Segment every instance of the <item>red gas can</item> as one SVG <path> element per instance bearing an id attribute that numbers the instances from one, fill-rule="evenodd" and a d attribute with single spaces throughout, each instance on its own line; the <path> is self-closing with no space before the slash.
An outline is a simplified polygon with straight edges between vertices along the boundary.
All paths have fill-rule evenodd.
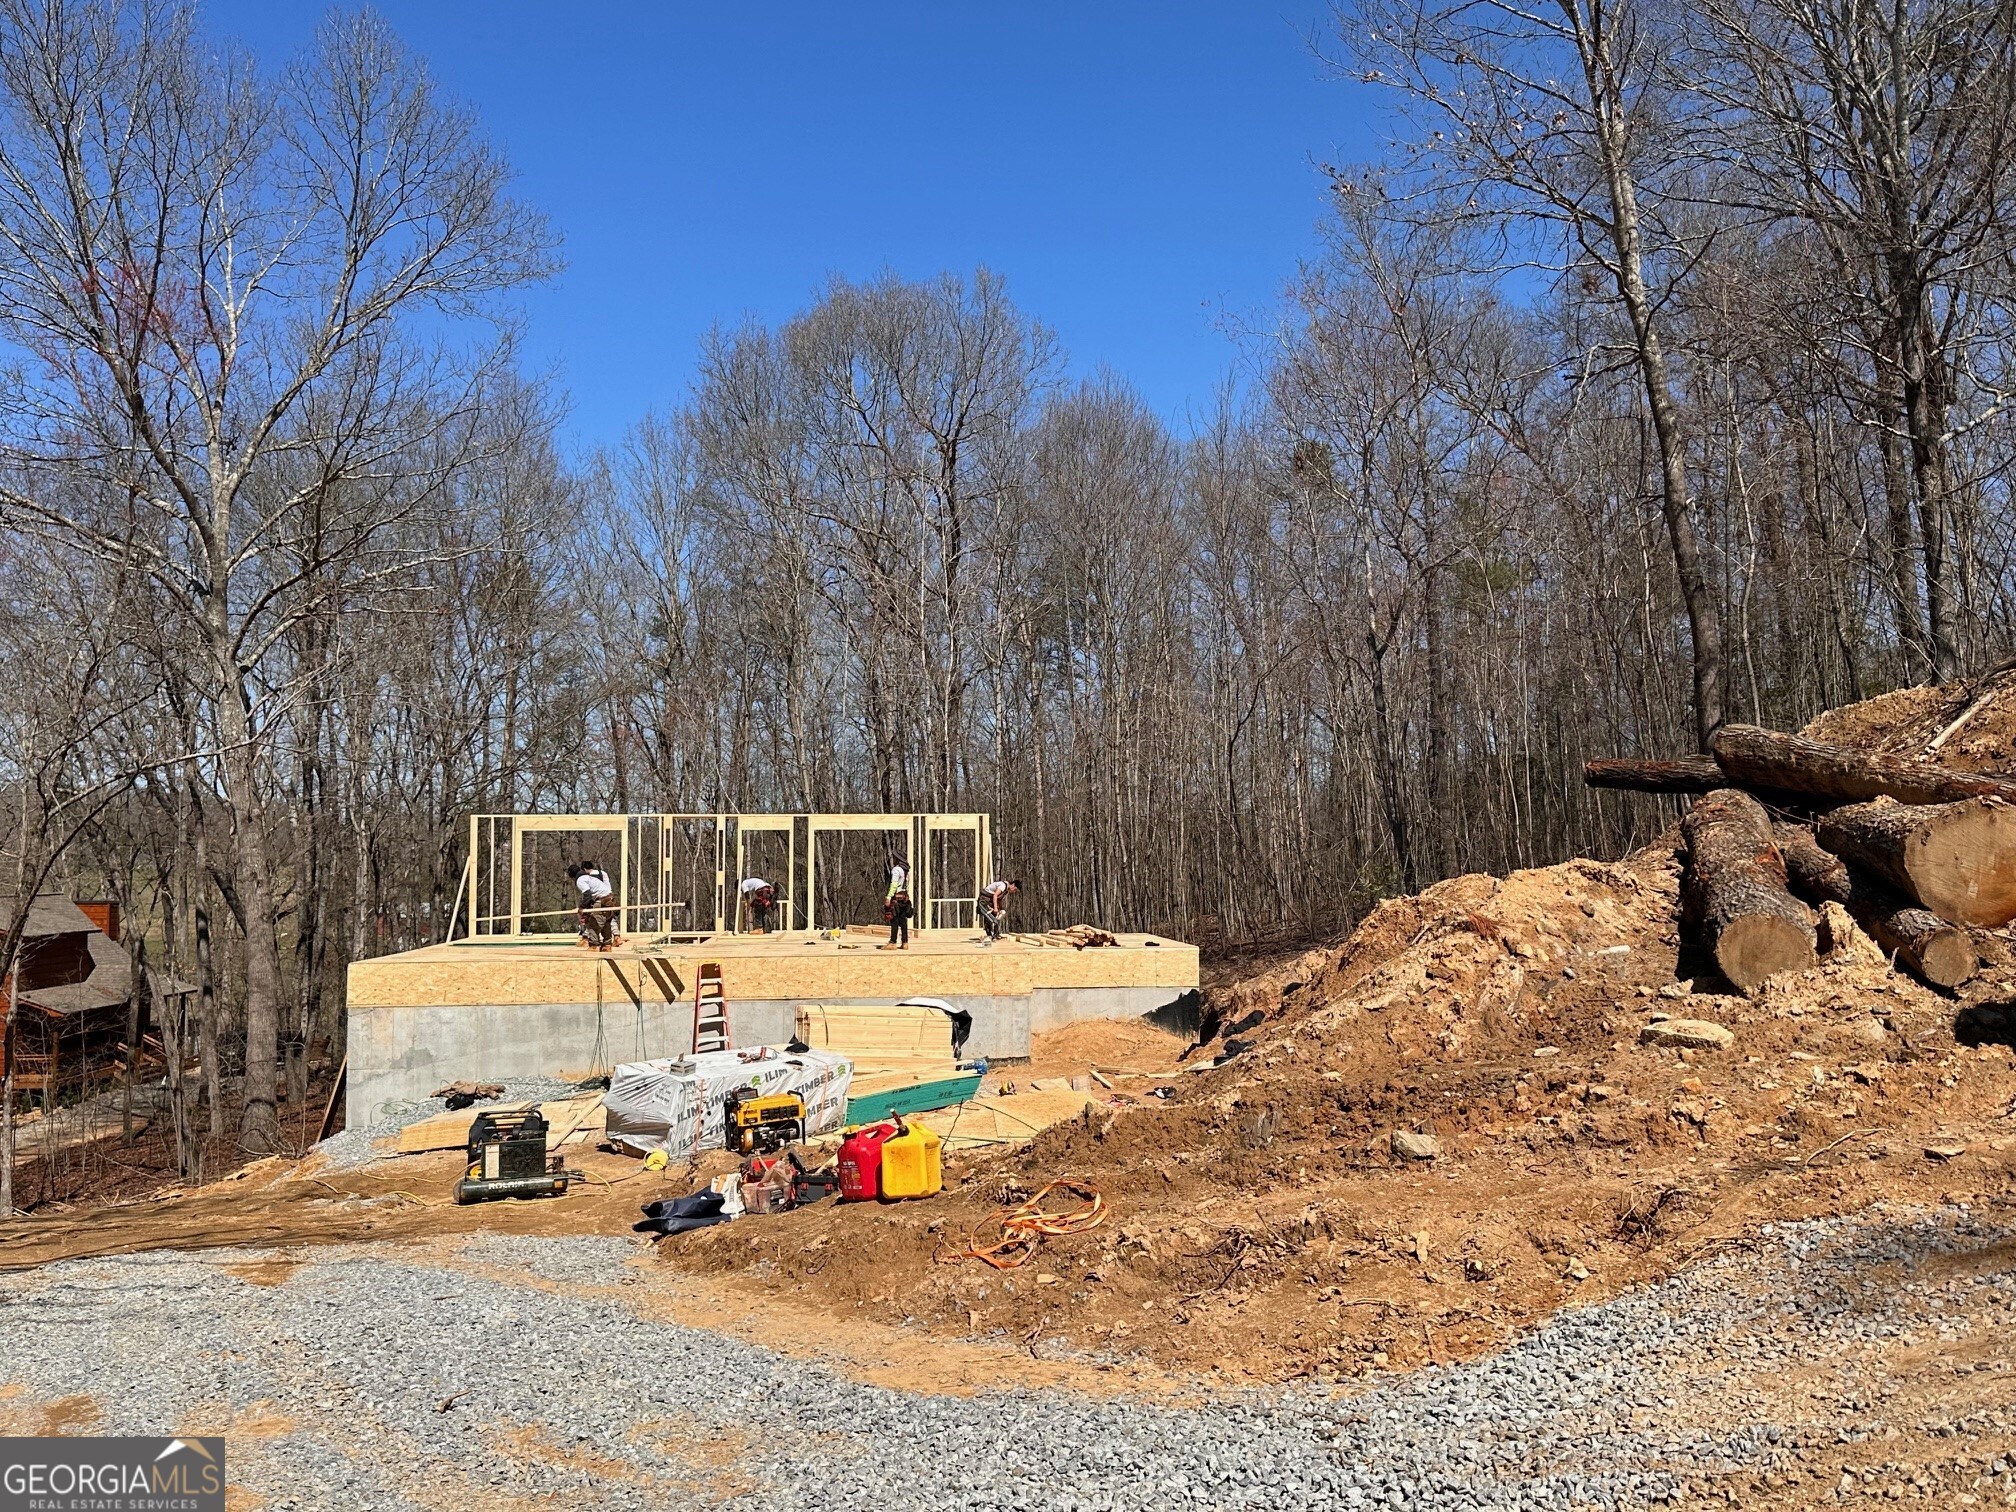
<path id="1" fill-rule="evenodd" d="M 837 1157 L 841 1201 L 869 1201 L 879 1198 L 883 1142 L 899 1133 L 899 1125 L 885 1122 L 860 1128 L 843 1138 Z"/>

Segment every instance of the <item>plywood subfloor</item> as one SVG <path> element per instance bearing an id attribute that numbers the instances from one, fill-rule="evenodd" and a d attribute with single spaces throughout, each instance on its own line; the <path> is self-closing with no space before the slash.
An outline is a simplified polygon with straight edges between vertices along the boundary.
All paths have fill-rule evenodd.
<path id="1" fill-rule="evenodd" d="M 1198 985 L 1196 947 L 1147 935 L 1122 935 L 1117 946 L 1079 951 L 1036 947 L 1010 942 L 985 948 L 975 938 L 947 932 L 921 939 L 908 951 L 881 951 L 871 943 L 797 935 L 728 937 L 696 943 L 633 942 L 605 955 L 564 943 L 461 943 L 429 947 L 352 964 L 349 975 L 349 1006 L 355 1011 L 380 1006 L 689 1002 L 700 963 L 719 962 L 730 1001 L 898 1000 L 916 996 L 963 997 L 1023 996 L 1040 989 L 1158 988 L 1177 993 Z"/>

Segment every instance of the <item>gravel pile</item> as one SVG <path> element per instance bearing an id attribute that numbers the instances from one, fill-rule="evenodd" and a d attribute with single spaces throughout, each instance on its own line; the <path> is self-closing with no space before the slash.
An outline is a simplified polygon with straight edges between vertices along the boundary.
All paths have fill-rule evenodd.
<path id="1" fill-rule="evenodd" d="M 312 1147 L 311 1153 L 321 1154 L 331 1169 L 346 1170 L 368 1163 L 381 1154 L 373 1148 L 375 1141 L 392 1136 L 410 1124 L 446 1111 L 445 1099 L 430 1097 L 419 1101 L 382 1104 L 376 1111 L 381 1119 L 367 1127 L 345 1129 Z M 505 1092 L 489 1106 L 518 1101 L 551 1101 L 579 1095 L 583 1089 L 576 1084 L 552 1078 L 534 1078 L 504 1083 Z M 487 1104 L 476 1104 L 478 1110 Z"/>
<path id="2" fill-rule="evenodd" d="M 1661 1286 L 1565 1313 L 1489 1359 L 1390 1378 L 1351 1394 L 1291 1389 L 1179 1410 L 1047 1389 L 950 1398 L 893 1392 L 709 1332 L 638 1319 L 628 1288 L 677 1283 L 623 1239 L 481 1237 L 447 1260 L 379 1246 L 305 1251 L 303 1268 L 277 1287 L 234 1276 L 253 1251 L 80 1261 L 0 1279 L 0 1380 L 21 1383 L 32 1402 L 87 1392 L 107 1415 L 100 1432 L 206 1428 L 233 1413 L 270 1422 L 230 1438 L 232 1477 L 278 1508 L 391 1509 L 510 1496 L 565 1507 L 801 1506 L 831 1508 L 1403 1507 L 1413 1509 L 1621 1508 L 1660 1503 L 1732 1472 L 1759 1474 L 1886 1429 L 1879 1392 L 1887 1354 L 1917 1341 L 2014 1323 L 2006 1275 L 1980 1263 L 1916 1271 L 1928 1258 L 2008 1240 L 2010 1232 L 1960 1207 L 1781 1227 L 1748 1252 L 1724 1254 Z M 1794 1404 L 1780 1387 L 1786 1372 L 1816 1363 L 1868 1392 Z"/>

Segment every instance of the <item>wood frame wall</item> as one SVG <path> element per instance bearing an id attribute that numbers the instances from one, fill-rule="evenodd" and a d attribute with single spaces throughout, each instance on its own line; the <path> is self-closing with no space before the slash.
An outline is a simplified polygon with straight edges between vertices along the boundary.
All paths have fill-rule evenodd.
<path id="1" fill-rule="evenodd" d="M 991 869 L 991 816 L 984 813 L 839 814 L 835 813 L 743 814 L 723 811 L 714 813 L 574 814 L 471 814 L 465 881 L 450 928 L 450 941 L 566 941 L 575 938 L 573 910 L 529 913 L 525 908 L 525 836 L 563 832 L 605 833 L 617 836 L 616 884 L 620 931 L 627 936 L 695 938 L 741 930 L 739 882 L 746 873 L 749 836 L 777 833 L 787 836 L 787 873 L 777 890 L 784 932 L 809 932 L 857 921 L 821 921 L 816 917 L 817 841 L 819 834 L 839 832 L 902 833 L 910 863 L 916 930 L 975 928 L 973 897 L 937 895 L 932 837 L 966 832 L 974 837 L 976 889 Z M 693 918 L 685 929 L 669 927 L 675 836 L 682 824 L 711 824 L 714 854 L 712 928 Z M 500 861 L 508 868 L 503 887 L 498 886 Z M 734 870 L 728 870 L 732 829 Z M 656 847 L 643 843 L 655 831 Z M 655 851 L 648 865 L 641 853 Z"/>

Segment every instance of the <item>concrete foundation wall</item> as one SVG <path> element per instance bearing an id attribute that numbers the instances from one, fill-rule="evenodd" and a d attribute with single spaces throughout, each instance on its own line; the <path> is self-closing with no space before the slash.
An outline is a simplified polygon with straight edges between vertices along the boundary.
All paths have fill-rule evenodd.
<path id="1" fill-rule="evenodd" d="M 646 1001 L 642 1004 L 397 1005 L 356 1008 L 350 1012 L 346 1121 L 353 1128 L 384 1122 L 392 1105 L 417 1102 L 452 1080 L 500 1081 L 581 1075 L 625 1062 L 681 1055 L 691 1049 L 692 1005 Z M 966 1057 L 1013 1059 L 1029 1056 L 1031 1034 L 1086 1018 L 1131 1018 L 1159 1010 L 1177 996 L 1169 988 L 1041 988 L 1026 996 L 962 997 L 944 999 L 975 1018 Z M 799 1000 L 745 1000 L 732 1003 L 732 1025 L 738 1044 L 783 1044 L 791 1038 Z M 871 1005 L 890 1001 L 883 998 L 843 1000 Z"/>
<path id="2" fill-rule="evenodd" d="M 367 1127 L 386 1120 L 389 1105 L 417 1102 L 452 1080 L 498 1081 L 582 1075 L 620 1063 L 682 1055 L 691 1048 L 692 1005 L 647 1002 L 642 1005 L 581 1004 L 421 1006 L 405 1005 L 353 1009 L 350 1014 L 346 1121 L 350 1127 Z M 1032 1005 L 1028 997 L 971 997 L 944 1000 L 973 1015 L 974 1027 L 965 1049 L 966 1058 L 1013 1059 L 1029 1055 Z M 731 1009 L 734 1037 L 739 1044 L 782 1044 L 791 1039 L 799 1000 L 734 1001 Z M 1127 992 L 1106 994 L 1117 999 L 1115 1017 L 1137 1012 Z M 889 999 L 859 999 L 862 1005 L 885 1004 Z"/>
<path id="3" fill-rule="evenodd" d="M 1135 1017 L 1162 1009 L 1197 985 L 1196 947 L 1151 936 L 1122 936 L 1119 947 L 1078 950 L 1011 945 L 987 949 L 969 941 L 925 938 L 912 952 L 880 952 L 857 940 L 779 936 L 660 946 L 597 955 L 566 947 L 506 943 L 434 946 L 351 964 L 348 974 L 348 1123 L 361 1128 L 384 1122 L 388 1105 L 414 1103 L 450 1081 L 578 1077 L 622 1063 L 685 1054 L 690 1047 L 693 984 L 702 962 L 719 962 L 737 1044 L 782 1044 L 789 1039 L 801 1003 L 878 1005 L 920 996 L 940 999 L 974 1016 L 967 1056 L 1010 1060 L 1029 1056 L 1032 1034 L 1083 1019 Z"/>

